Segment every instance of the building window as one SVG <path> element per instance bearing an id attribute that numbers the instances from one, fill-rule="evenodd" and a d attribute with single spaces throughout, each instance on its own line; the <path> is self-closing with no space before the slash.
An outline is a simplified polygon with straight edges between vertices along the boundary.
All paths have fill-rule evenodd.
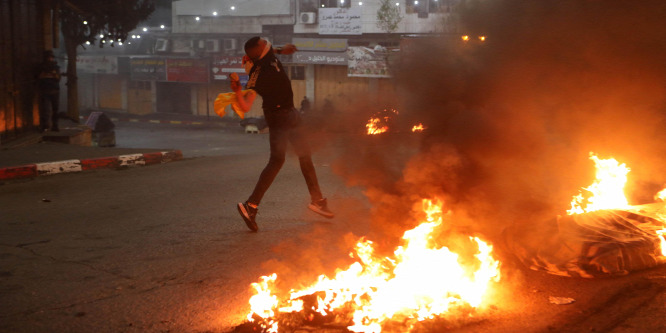
<path id="1" fill-rule="evenodd" d="M 422 14 L 429 13 L 438 13 L 444 11 L 449 7 L 447 5 L 450 0 L 407 0 L 406 5 L 406 13 L 418 13 Z"/>
<path id="2" fill-rule="evenodd" d="M 318 1 L 316 0 L 300 0 L 299 4 L 299 8 L 300 12 L 317 12 L 318 6 Z"/>
<path id="3" fill-rule="evenodd" d="M 437 13 L 441 11 L 443 6 L 442 7 L 442 2 L 447 2 L 450 0 L 428 0 L 429 4 L 428 11 L 431 13 Z"/>
<path id="4" fill-rule="evenodd" d="M 319 0 L 319 8 L 349 8 L 351 4 L 351 0 Z"/>
<path id="5" fill-rule="evenodd" d="M 291 66 L 290 70 L 291 76 L 291 80 L 305 80 L 305 66 Z"/>

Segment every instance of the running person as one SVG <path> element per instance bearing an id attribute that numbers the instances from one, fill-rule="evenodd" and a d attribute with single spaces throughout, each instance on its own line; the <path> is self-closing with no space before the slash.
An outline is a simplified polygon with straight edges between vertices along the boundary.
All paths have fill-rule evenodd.
<path id="1" fill-rule="evenodd" d="M 292 54 L 298 49 L 292 44 L 288 44 L 281 48 L 273 49 L 269 41 L 258 37 L 253 37 L 245 43 L 244 50 L 251 63 L 246 66 L 250 78 L 246 86 L 251 92 L 244 95 L 241 91 L 241 83 L 237 80 L 231 80 L 231 88 L 236 94 L 238 106 L 245 112 L 249 111 L 258 93 L 263 99 L 262 109 L 269 128 L 270 156 L 268 163 L 262 172 L 252 194 L 246 201 L 237 205 L 238 211 L 249 228 L 253 231 L 257 231 L 256 216 L 260 202 L 284 163 L 288 141 L 292 145 L 299 159 L 300 167 L 306 182 L 311 198 L 308 208 L 317 213 L 327 218 L 333 218 L 334 214 L 327 208 L 327 200 L 322 195 L 312 160 L 310 149 L 305 137 L 299 113 L 293 106 L 293 93 L 290 80 L 285 72 L 281 63 L 274 54 Z"/>

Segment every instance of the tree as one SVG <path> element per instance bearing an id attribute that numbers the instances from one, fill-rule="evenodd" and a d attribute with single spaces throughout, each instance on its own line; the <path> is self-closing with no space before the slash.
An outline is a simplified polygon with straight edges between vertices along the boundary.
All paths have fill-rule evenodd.
<path id="1" fill-rule="evenodd" d="M 402 20 L 402 16 L 400 14 L 400 8 L 392 1 L 396 0 L 380 0 L 380 7 L 377 12 L 377 27 L 386 33 L 390 34 L 396 31 L 401 20 Z"/>
<path id="2" fill-rule="evenodd" d="M 88 43 L 102 47 L 106 45 L 113 47 L 117 43 L 125 42 L 129 33 L 142 21 L 146 20 L 155 9 L 155 0 L 63 0 L 60 10 L 61 28 L 68 60 L 67 69 L 67 94 L 68 100 L 67 113 L 68 117 L 77 122 L 79 118 L 78 99 L 78 90 L 76 68 L 77 47 L 84 46 Z"/>

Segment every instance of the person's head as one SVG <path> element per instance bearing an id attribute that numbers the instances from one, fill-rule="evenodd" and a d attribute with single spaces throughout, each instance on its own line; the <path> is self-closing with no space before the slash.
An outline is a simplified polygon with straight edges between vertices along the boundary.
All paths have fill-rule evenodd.
<path id="1" fill-rule="evenodd" d="M 245 43 L 244 48 L 246 54 L 252 61 L 256 61 L 261 59 L 267 54 L 271 47 L 270 42 L 260 37 L 256 36 L 251 38 Z"/>

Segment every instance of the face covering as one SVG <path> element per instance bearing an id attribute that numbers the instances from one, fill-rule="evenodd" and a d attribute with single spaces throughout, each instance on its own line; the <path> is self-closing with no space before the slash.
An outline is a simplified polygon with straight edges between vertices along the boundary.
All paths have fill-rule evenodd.
<path id="1" fill-rule="evenodd" d="M 248 74 L 252 68 L 254 64 L 252 60 L 246 55 L 245 54 L 242 58 L 242 64 L 247 75 Z"/>
<path id="2" fill-rule="evenodd" d="M 271 44 L 270 42 L 266 40 L 266 44 L 259 59 L 263 59 L 270 50 L 271 48 Z"/>

